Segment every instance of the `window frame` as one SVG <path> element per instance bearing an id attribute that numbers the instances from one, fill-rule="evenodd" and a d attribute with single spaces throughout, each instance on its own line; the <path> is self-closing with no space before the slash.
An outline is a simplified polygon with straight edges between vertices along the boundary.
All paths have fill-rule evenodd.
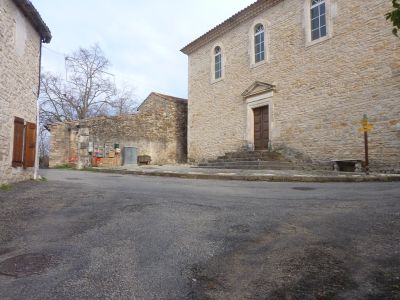
<path id="1" fill-rule="evenodd" d="M 327 25 L 326 18 L 327 20 L 326 7 L 326 1 L 324 0 L 311 0 L 310 13 L 310 25 L 311 37 L 311 41 L 315 41 L 324 37 L 327 36 Z M 313 16 L 313 12 L 316 8 L 317 12 L 316 16 Z M 314 32 L 318 33 L 318 37 L 314 37 Z M 314 24 L 316 20 L 318 24 Z M 322 25 L 321 26 L 322 22 L 322 19 L 324 24 Z M 321 13 L 322 9 L 323 7 L 323 13 L 322 11 Z M 315 4 L 312 2 L 316 2 Z"/>
<path id="2" fill-rule="evenodd" d="M 269 47 L 270 43 L 270 39 L 269 32 L 270 24 L 267 19 L 263 18 L 257 18 L 251 23 L 248 29 L 248 51 L 250 68 L 252 69 L 263 65 L 269 63 L 270 57 Z M 258 25 L 262 25 L 264 29 L 264 59 L 256 63 L 256 46 L 255 48 L 256 40 L 255 41 L 256 34 L 256 30 Z"/>
<path id="3" fill-rule="evenodd" d="M 222 58 L 223 58 L 222 54 L 222 50 L 220 46 L 216 46 L 214 49 L 214 80 L 218 80 L 222 79 L 223 68 L 222 67 Z"/>
<path id="4" fill-rule="evenodd" d="M 225 78 L 225 64 L 226 58 L 224 54 L 224 47 L 222 43 L 221 42 L 217 42 L 211 47 L 210 52 L 210 83 L 213 84 L 224 80 Z M 220 57 L 220 77 L 217 78 L 217 68 L 216 59 L 218 57 Z M 217 55 L 216 51 L 219 47 L 220 51 Z"/>
<path id="5" fill-rule="evenodd" d="M 260 23 L 254 26 L 254 42 L 253 40 L 254 46 L 254 63 L 257 64 L 261 63 L 265 60 L 266 56 L 265 37 L 265 26 Z M 258 37 L 260 37 L 260 39 L 258 42 Z M 262 27 L 260 31 L 259 28 Z M 260 48 L 259 52 L 258 48 Z"/>
<path id="6" fill-rule="evenodd" d="M 336 5 L 335 0 L 321 0 L 325 5 L 325 21 L 326 35 L 313 40 L 312 37 L 312 8 L 322 4 L 313 4 L 314 0 L 305 0 L 304 5 L 304 12 L 305 44 L 306 48 L 325 41 L 333 37 L 333 18 L 336 13 Z"/>

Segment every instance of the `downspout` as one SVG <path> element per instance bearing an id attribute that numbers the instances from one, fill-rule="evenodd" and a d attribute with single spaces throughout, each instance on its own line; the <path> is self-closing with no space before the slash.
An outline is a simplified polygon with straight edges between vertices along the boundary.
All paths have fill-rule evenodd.
<path id="1" fill-rule="evenodd" d="M 40 41 L 39 58 L 39 73 L 38 80 L 37 101 L 37 107 L 36 128 L 36 144 L 35 157 L 34 176 L 34 180 L 38 179 L 39 159 L 39 138 L 40 122 L 39 118 L 40 106 L 39 98 L 40 96 L 41 80 L 41 76 L 42 56 L 42 48 L 43 42 L 42 37 Z"/>

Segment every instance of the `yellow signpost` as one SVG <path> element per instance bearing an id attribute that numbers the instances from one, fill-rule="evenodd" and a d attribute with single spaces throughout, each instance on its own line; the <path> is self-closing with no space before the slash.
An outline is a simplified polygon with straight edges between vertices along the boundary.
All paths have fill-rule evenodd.
<path id="1" fill-rule="evenodd" d="M 367 114 L 365 114 L 362 121 L 362 128 L 359 129 L 360 132 L 364 133 L 365 151 L 365 170 L 367 175 L 369 175 L 369 159 L 368 138 L 368 134 L 374 127 L 374 125 L 369 123 L 368 117 Z"/>
<path id="2" fill-rule="evenodd" d="M 363 133 L 372 131 L 372 130 L 374 127 L 374 125 L 370 124 L 368 119 L 367 115 L 364 115 L 364 117 L 362 121 L 362 128 L 359 129 L 359 131 Z"/>

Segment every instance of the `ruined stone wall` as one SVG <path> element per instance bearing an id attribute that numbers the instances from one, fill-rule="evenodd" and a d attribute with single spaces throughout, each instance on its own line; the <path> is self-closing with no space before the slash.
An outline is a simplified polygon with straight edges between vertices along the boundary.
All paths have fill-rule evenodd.
<path id="1" fill-rule="evenodd" d="M 13 139 L 14 131 L 14 117 L 18 117 L 32 123 L 36 123 L 36 105 L 39 76 L 39 67 L 40 37 L 28 21 L 11 0 L 0 0 L 0 183 L 6 183 L 29 179 L 33 173 L 33 169 L 12 168 Z"/>
<path id="2" fill-rule="evenodd" d="M 315 161 L 324 162 L 333 159 L 357 158 L 363 159 L 363 135 L 357 130 L 364 114 L 368 114 L 375 128 L 370 135 L 370 150 L 372 169 L 400 170 L 400 41 L 391 34 L 391 25 L 383 16 L 391 9 L 391 2 L 384 0 L 353 1 L 333 0 L 327 2 L 330 7 L 332 36 L 324 41 L 311 45 L 306 41 L 306 30 L 309 26 L 305 17 L 309 12 L 306 0 L 285 0 L 251 20 L 240 25 L 226 34 L 189 55 L 189 94 L 188 141 L 189 159 L 195 161 L 220 155 L 228 151 L 236 151 L 246 144 L 246 103 L 241 95 L 255 80 L 276 85 L 272 101 L 271 141 L 274 148 Z M 252 30 L 258 22 L 266 25 L 266 40 L 267 60 L 264 64 L 252 65 L 251 58 Z M 224 75 L 222 80 L 216 82 L 212 80 L 212 50 L 217 44 L 223 49 Z"/>
<path id="3" fill-rule="evenodd" d="M 141 106 L 139 112 L 135 114 L 115 117 L 101 117 L 84 120 L 80 122 L 74 122 L 67 124 L 56 124 L 51 127 L 51 137 L 50 166 L 52 167 L 65 164 L 71 161 L 73 155 L 83 149 L 87 153 L 88 143 L 92 142 L 95 144 L 119 144 L 121 149 L 125 147 L 134 147 L 138 148 L 138 155 L 150 155 L 152 159 L 152 164 L 161 164 L 186 162 L 187 148 L 187 102 L 180 100 L 174 100 L 152 93 Z M 82 137 L 82 128 L 89 130 Z M 79 123 L 81 129 L 76 128 Z"/>

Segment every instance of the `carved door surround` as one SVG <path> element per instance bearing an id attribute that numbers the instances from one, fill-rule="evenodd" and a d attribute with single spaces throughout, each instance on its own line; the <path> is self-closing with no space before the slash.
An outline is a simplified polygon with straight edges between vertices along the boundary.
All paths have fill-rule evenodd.
<path id="1" fill-rule="evenodd" d="M 245 139 L 247 142 L 247 148 L 255 151 L 255 121 L 254 110 L 256 110 L 264 107 L 263 111 L 265 112 L 266 107 L 268 107 L 268 137 L 269 141 L 268 144 L 268 148 L 271 148 L 271 143 L 273 123 L 273 97 L 275 86 L 267 83 L 257 81 L 249 87 L 242 95 L 245 101 L 247 117 L 246 118 L 246 128 Z M 257 148 L 260 148 L 260 147 L 259 144 Z M 265 148 L 264 146 L 261 148 Z"/>

